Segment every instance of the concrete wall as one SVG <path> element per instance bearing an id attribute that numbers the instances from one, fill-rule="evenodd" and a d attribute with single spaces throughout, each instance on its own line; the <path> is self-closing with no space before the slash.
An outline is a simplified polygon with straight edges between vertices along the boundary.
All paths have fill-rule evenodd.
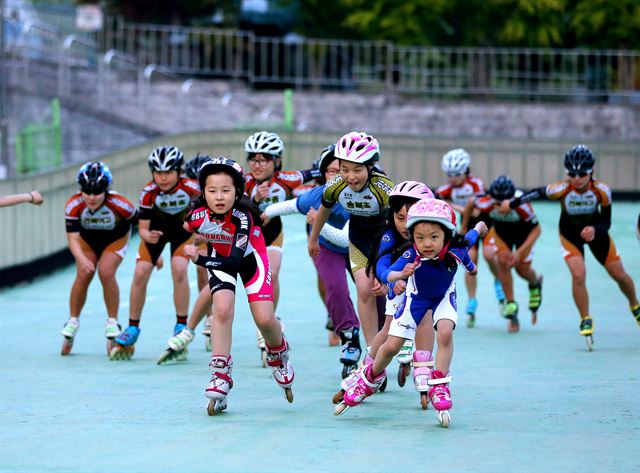
<path id="1" fill-rule="evenodd" d="M 526 139 L 434 138 L 386 134 L 377 134 L 383 152 L 382 165 L 393 180 L 420 179 L 435 188 L 444 181 L 440 165 L 441 156 L 448 150 L 455 147 L 463 147 L 471 153 L 473 172 L 487 182 L 501 173 L 509 174 L 522 189 L 538 186 L 563 178 L 562 153 L 576 142 Z M 0 181 L 0 194 L 5 195 L 37 189 L 44 195 L 45 203 L 40 207 L 22 205 L 0 209 L 0 269 L 29 263 L 67 247 L 64 220 L 64 206 L 67 199 L 77 191 L 76 176 L 78 166 L 74 165 L 54 172 Z M 145 159 L 155 146 L 170 144 L 180 147 L 188 158 L 199 152 L 214 155 L 224 155 L 245 163 L 243 144 L 248 132 L 227 130 L 192 133 L 152 140 L 144 144 L 101 157 L 111 167 L 114 177 L 113 189 L 137 203 L 139 191 L 151 177 Z M 593 148 L 599 158 L 595 174 L 617 191 L 640 191 L 640 147 L 633 143 L 600 142 Z M 308 168 L 311 162 L 325 146 L 337 140 L 338 134 L 288 132 L 280 134 L 285 142 L 284 167 L 290 169 Z"/>

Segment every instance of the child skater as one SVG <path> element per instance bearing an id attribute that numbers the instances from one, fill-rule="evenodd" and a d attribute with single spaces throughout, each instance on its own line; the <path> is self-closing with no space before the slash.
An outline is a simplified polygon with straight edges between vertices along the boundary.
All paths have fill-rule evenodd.
<path id="1" fill-rule="evenodd" d="M 378 350 L 373 363 L 365 367 L 354 386 L 347 390 L 342 403 L 336 407 L 336 415 L 350 407 L 358 405 L 367 397 L 374 393 L 385 376 L 385 369 L 401 348 L 405 340 L 414 339 L 418 325 L 426 323 L 431 323 L 436 331 L 438 347 L 434 369 L 429 375 L 429 387 L 428 396 L 438 413 L 438 419 L 443 427 L 448 427 L 450 420 L 449 408 L 453 407 L 448 386 L 450 380 L 449 369 L 453 353 L 453 334 L 457 321 L 456 287 L 454 279 L 458 263 L 462 263 L 468 272 L 475 274 L 477 270 L 468 253 L 478 238 L 486 235 L 487 229 L 485 222 L 480 222 L 463 237 L 456 234 L 456 219 L 454 211 L 446 202 L 436 199 L 424 199 L 411 206 L 408 212 L 407 227 L 412 245 L 389 269 L 385 277 L 390 282 L 407 279 L 406 299 L 395 314 L 389 330 L 389 337 Z"/>
<path id="2" fill-rule="evenodd" d="M 195 264 L 207 268 L 214 309 L 212 332 L 212 355 L 210 363 L 211 379 L 205 391 L 206 397 L 210 399 L 208 406 L 209 415 L 216 414 L 227 408 L 226 396 L 233 385 L 231 374 L 233 363 L 231 355 L 232 327 L 234 312 L 236 279 L 239 274 L 245 287 L 252 315 L 266 342 L 267 364 L 272 367 L 274 379 L 284 389 L 288 402 L 294 401 L 291 388 L 294 378 L 294 370 L 289 362 L 288 343 L 283 337 L 280 322 L 275 318 L 271 274 L 265 243 L 259 224 L 259 216 L 254 216 L 248 206 L 240 202 L 245 190 L 245 181 L 242 168 L 237 162 L 220 156 L 207 162 L 200 168 L 199 179 L 201 191 L 206 204 L 193 210 L 187 218 L 184 228 L 208 239 L 207 255 L 201 254 L 195 245 L 185 245 L 185 252 Z"/>
<path id="3" fill-rule="evenodd" d="M 375 271 L 374 293 L 386 295 L 385 320 L 384 325 L 375 337 L 365 358 L 363 367 L 372 363 L 379 347 L 386 341 L 391 321 L 399 305 L 404 299 L 406 284 L 405 280 L 389 283 L 385 278 L 385 274 L 393 262 L 403 254 L 410 246 L 409 238 L 407 230 L 407 212 L 411 205 L 424 198 L 433 198 L 433 193 L 425 184 L 414 181 L 403 181 L 394 187 L 389 197 L 389 211 L 383 228 L 374 239 L 373 253 L 377 256 L 372 259 L 367 267 L 367 275 Z M 414 345 L 413 340 L 407 340 L 398 355 L 400 366 L 398 376 L 398 382 L 401 387 L 405 384 L 406 376 L 410 368 Z M 359 373 L 353 372 L 341 383 L 341 389 L 333 398 L 334 405 L 339 403 L 347 390 L 356 383 Z M 433 344 L 433 329 L 431 328 L 425 335 L 424 343 L 429 351 L 429 359 Z M 386 379 L 380 386 L 381 392 L 386 389 Z"/>

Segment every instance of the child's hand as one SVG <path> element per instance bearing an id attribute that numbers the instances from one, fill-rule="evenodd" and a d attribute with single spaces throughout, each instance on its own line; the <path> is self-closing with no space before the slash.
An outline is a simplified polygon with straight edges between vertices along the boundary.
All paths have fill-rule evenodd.
<path id="1" fill-rule="evenodd" d="M 317 239 L 315 240 L 310 239 L 308 243 L 308 252 L 310 257 L 314 258 L 318 256 L 319 255 L 320 249 L 319 244 Z"/>
<path id="2" fill-rule="evenodd" d="M 510 206 L 510 200 L 506 199 L 504 200 L 502 200 L 502 201 L 498 207 L 498 212 L 501 214 L 505 214 L 509 213 L 511 209 Z"/>
<path id="3" fill-rule="evenodd" d="M 374 279 L 372 290 L 373 295 L 378 296 L 384 296 L 386 295 L 388 291 L 386 286 L 381 284 L 377 279 Z"/>
<path id="4" fill-rule="evenodd" d="M 270 182 L 268 181 L 257 186 L 256 191 L 256 195 L 255 193 L 254 199 L 256 202 L 260 202 L 269 196 Z"/>
<path id="5" fill-rule="evenodd" d="M 163 234 L 163 232 L 162 231 L 154 230 L 150 230 L 150 231 L 142 233 L 140 233 L 140 237 L 147 243 L 152 244 L 157 244 Z"/>
<path id="6" fill-rule="evenodd" d="M 260 217 L 262 221 L 263 225 L 267 225 L 270 221 L 272 219 L 263 212 L 260 216 Z"/>
<path id="7" fill-rule="evenodd" d="M 306 215 L 306 221 L 309 225 L 313 225 L 317 212 L 317 210 L 313 208 L 310 208 Z"/>
<path id="8" fill-rule="evenodd" d="M 404 280 L 400 280 L 395 283 L 393 290 L 394 294 L 399 295 L 403 294 L 406 290 L 406 281 Z"/>
<path id="9" fill-rule="evenodd" d="M 488 230 L 488 228 L 485 222 L 481 221 L 476 224 L 474 228 L 478 233 L 479 237 L 483 237 L 487 234 Z"/>
<path id="10" fill-rule="evenodd" d="M 198 249 L 195 245 L 189 244 L 190 245 L 185 245 L 184 249 L 184 253 L 191 258 L 191 259 L 194 263 L 198 258 L 199 254 Z"/>
<path id="11" fill-rule="evenodd" d="M 87 274 L 93 274 L 95 271 L 95 266 L 93 262 L 86 257 L 82 256 L 77 260 L 77 264 L 79 268 L 83 272 Z"/>
<path id="12" fill-rule="evenodd" d="M 592 241 L 594 241 L 593 240 L 595 236 L 595 228 L 592 226 L 587 226 L 583 228 L 583 229 L 580 233 L 580 235 L 584 241 L 588 243 Z"/>
<path id="13" fill-rule="evenodd" d="M 404 268 L 401 272 L 401 274 L 403 277 L 403 279 L 407 278 L 411 276 L 415 273 L 415 269 L 418 267 L 418 263 L 407 263 Z"/>

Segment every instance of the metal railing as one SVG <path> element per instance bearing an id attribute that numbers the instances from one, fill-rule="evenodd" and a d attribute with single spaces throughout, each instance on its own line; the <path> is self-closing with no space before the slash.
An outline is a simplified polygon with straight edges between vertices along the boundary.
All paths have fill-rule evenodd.
<path id="1" fill-rule="evenodd" d="M 383 41 L 358 41 L 324 40 L 297 37 L 293 39 L 257 36 L 252 33 L 208 28 L 195 28 L 129 23 L 119 18 L 107 18 L 100 40 L 106 49 L 114 48 L 135 56 L 143 63 L 153 63 L 179 73 L 244 79 L 250 83 L 275 83 L 301 87 L 316 87 L 367 90 L 382 92 L 416 93 L 435 96 L 472 97 L 476 96 L 549 99 L 624 100 L 640 95 L 640 52 L 620 50 L 585 50 L 526 48 L 467 48 L 399 46 Z"/>

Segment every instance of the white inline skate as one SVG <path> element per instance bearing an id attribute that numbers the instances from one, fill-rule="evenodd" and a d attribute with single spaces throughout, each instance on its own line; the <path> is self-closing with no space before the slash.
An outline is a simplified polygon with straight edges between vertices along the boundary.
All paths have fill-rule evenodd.
<path id="1" fill-rule="evenodd" d="M 267 367 L 267 357 L 266 344 L 264 338 L 258 328 L 256 331 L 257 342 L 257 346 L 261 352 L 261 362 L 263 368 Z M 276 317 L 280 324 L 282 333 L 284 337 L 285 326 L 282 321 L 279 317 Z"/>
<path id="2" fill-rule="evenodd" d="M 65 324 L 61 332 L 64 337 L 63 344 L 61 350 L 61 355 L 66 356 L 70 354 L 72 349 L 75 337 L 79 328 L 79 319 L 76 317 L 71 317 Z"/>
<path id="3" fill-rule="evenodd" d="M 265 344 L 267 356 L 266 362 L 272 369 L 273 377 L 280 387 L 284 389 L 286 398 L 289 403 L 293 403 L 293 393 L 291 388 L 295 375 L 293 367 L 289 361 L 289 347 L 288 343 L 283 336 L 281 346 L 276 348 L 270 347 Z"/>
<path id="4" fill-rule="evenodd" d="M 397 378 L 398 385 L 402 387 L 406 384 L 406 379 L 409 375 L 411 371 L 412 356 L 415 346 L 413 340 L 405 340 L 396 358 L 399 364 Z"/>
<path id="5" fill-rule="evenodd" d="M 205 390 L 205 396 L 209 399 L 207 407 L 208 416 L 213 416 L 221 412 L 227 408 L 227 396 L 230 390 L 233 386 L 231 375 L 233 364 L 231 355 L 212 355 L 209 365 L 211 376 L 210 381 Z"/>
<path id="6" fill-rule="evenodd" d="M 430 388 L 429 383 L 435 363 L 431 352 L 426 350 L 416 350 L 413 354 L 413 377 L 414 385 L 420 396 L 420 402 L 423 410 L 427 409 L 429 402 L 429 398 L 428 393 Z"/>
<path id="7" fill-rule="evenodd" d="M 186 361 L 188 353 L 188 345 L 194 340 L 194 331 L 186 327 L 168 340 L 168 347 L 160 356 L 157 361 L 158 366 L 164 362 L 173 360 L 181 362 L 182 361 Z"/>

